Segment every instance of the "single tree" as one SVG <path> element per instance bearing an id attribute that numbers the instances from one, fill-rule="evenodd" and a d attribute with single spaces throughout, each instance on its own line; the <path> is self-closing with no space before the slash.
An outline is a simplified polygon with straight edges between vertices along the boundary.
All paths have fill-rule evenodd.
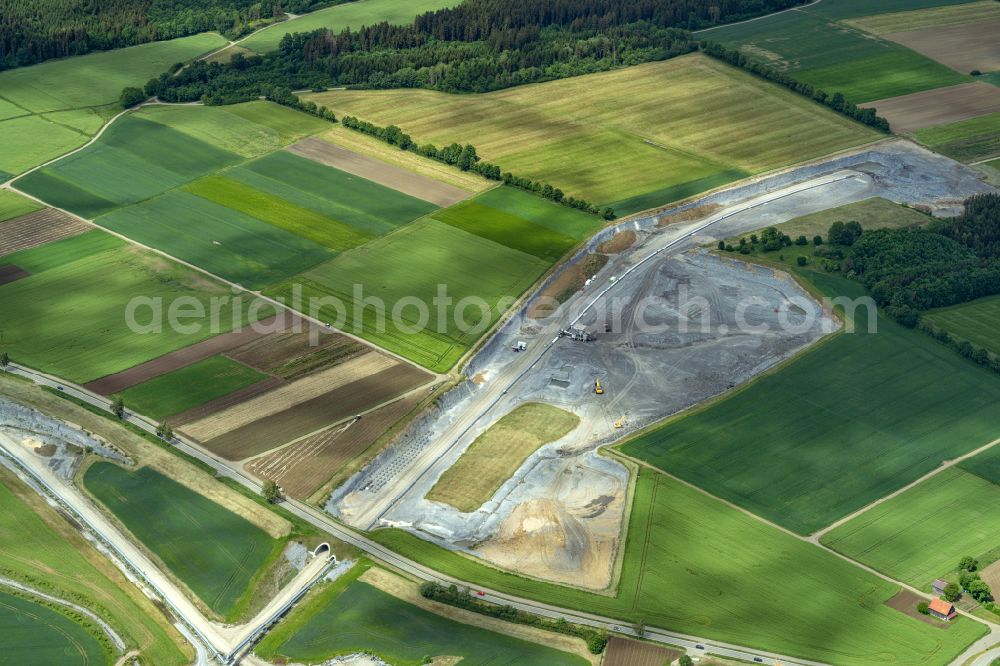
<path id="1" fill-rule="evenodd" d="M 694 662 L 692 658 L 685 654 L 680 657 L 678 661 L 679 666 L 693 666 Z"/>
<path id="2" fill-rule="evenodd" d="M 120 419 L 124 419 L 125 413 L 124 399 L 120 396 L 116 396 L 111 405 L 111 411 L 116 417 Z"/>
<path id="3" fill-rule="evenodd" d="M 917 608 L 918 612 L 925 615 L 929 615 L 929 605 L 926 601 L 922 601 L 918 603 Z"/>
<path id="4" fill-rule="evenodd" d="M 979 563 L 977 559 L 971 556 L 963 556 L 959 563 L 959 570 L 971 572 L 976 572 L 979 568 Z"/>
<path id="5" fill-rule="evenodd" d="M 263 484 L 262 491 L 262 496 L 270 503 L 277 503 L 281 498 L 281 491 L 275 480 L 268 480 Z"/>
<path id="6" fill-rule="evenodd" d="M 952 582 L 947 584 L 943 591 L 942 595 L 944 599 L 950 602 L 956 602 L 961 596 L 961 587 L 956 583 Z"/>
<path id="7" fill-rule="evenodd" d="M 721 240 L 718 242 L 718 246 L 717 246 L 720 251 L 724 251 L 726 247 L 725 241 Z"/>
<path id="8" fill-rule="evenodd" d="M 808 243 L 807 237 L 804 235 L 799 235 L 795 241 L 795 244 L 801 246 L 807 245 Z"/>
<path id="9" fill-rule="evenodd" d="M 157 426 L 156 435 L 160 438 L 166 441 L 170 441 L 173 437 L 172 428 L 166 422 L 162 422 Z"/>
<path id="10" fill-rule="evenodd" d="M 122 108 L 131 108 L 143 102 L 147 98 L 143 90 L 132 86 L 126 87 L 122 90 L 119 101 Z"/>
<path id="11" fill-rule="evenodd" d="M 0 355 L 0 367 L 6 369 L 10 362 L 10 358 L 7 351 L 3 351 Z"/>
<path id="12" fill-rule="evenodd" d="M 633 629 L 636 636 L 640 638 L 644 637 L 646 630 L 646 626 L 644 620 L 640 620 L 633 625 Z"/>
<path id="13" fill-rule="evenodd" d="M 980 579 L 978 579 L 971 582 L 966 588 L 967 592 L 977 601 L 981 603 L 986 603 L 993 600 L 992 591 L 988 584 Z"/>
<path id="14" fill-rule="evenodd" d="M 798 266 L 805 266 L 808 264 L 808 260 L 806 256 L 799 255 L 796 260 Z"/>
<path id="15" fill-rule="evenodd" d="M 815 235 L 813 239 L 813 243 L 815 246 L 819 246 L 823 244 L 823 239 L 821 235 Z"/>

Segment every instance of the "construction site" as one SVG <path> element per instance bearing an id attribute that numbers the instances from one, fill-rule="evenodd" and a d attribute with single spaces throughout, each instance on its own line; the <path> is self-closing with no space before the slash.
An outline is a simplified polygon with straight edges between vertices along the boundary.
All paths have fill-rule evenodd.
<path id="1" fill-rule="evenodd" d="M 791 170 L 604 230 L 541 287 L 467 364 L 464 383 L 445 395 L 374 460 L 334 492 L 325 506 L 333 515 L 358 528 L 400 527 L 439 544 L 529 576 L 600 590 L 612 585 L 629 493 L 630 470 L 600 447 L 735 388 L 838 329 L 840 323 L 786 273 L 710 252 L 717 242 L 814 212 L 876 196 L 920 206 L 937 214 L 953 214 L 954 190 L 971 193 L 984 187 L 973 174 L 955 171 L 947 161 L 906 143 L 890 142 L 872 149 Z M 542 403 L 577 416 L 580 424 L 558 439 L 546 441 L 524 459 L 515 460 L 502 484 L 473 510 L 462 502 L 441 501 L 440 482 L 448 469 L 469 467 L 469 457 L 484 456 L 491 429 L 519 406 Z M 539 303 L 572 283 L 578 290 L 562 303 Z M 596 265 L 598 270 L 567 279 L 568 272 Z M 927 187 L 929 174 L 938 174 L 943 187 Z M 461 486 L 463 479 L 450 475 L 443 482 Z M 461 487 L 448 494 L 462 497 Z"/>

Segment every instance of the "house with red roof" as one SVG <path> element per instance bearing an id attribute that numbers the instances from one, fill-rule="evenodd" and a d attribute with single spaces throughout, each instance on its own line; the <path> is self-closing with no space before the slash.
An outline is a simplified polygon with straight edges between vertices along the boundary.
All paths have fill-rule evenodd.
<path id="1" fill-rule="evenodd" d="M 945 621 L 949 621 L 957 616 L 954 606 L 950 603 L 940 598 L 935 598 L 928 604 L 928 610 L 931 615 Z"/>

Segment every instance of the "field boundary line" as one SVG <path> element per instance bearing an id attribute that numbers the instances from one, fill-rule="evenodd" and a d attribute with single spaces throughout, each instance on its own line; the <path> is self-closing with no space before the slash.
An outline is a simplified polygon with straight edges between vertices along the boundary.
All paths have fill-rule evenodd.
<path id="1" fill-rule="evenodd" d="M 266 302 L 282 311 L 290 312 L 310 323 L 340 334 L 362 344 L 376 352 L 393 358 L 402 363 L 415 367 L 434 378 L 423 386 L 429 386 L 443 380 L 448 374 L 435 372 L 403 356 L 347 331 L 327 326 L 325 322 L 297 310 L 259 291 L 253 291 L 239 284 L 221 277 L 205 269 L 171 255 L 166 252 L 139 242 L 123 234 L 102 226 L 91 220 L 78 215 L 68 210 L 51 205 L 42 199 L 18 189 L 9 181 L 0 185 L 0 189 L 6 189 L 39 203 L 48 208 L 60 211 L 97 229 L 116 237 L 132 245 L 161 256 L 180 265 L 184 266 L 227 286 L 239 294 L 247 294 Z M 27 175 L 28 171 L 17 178 Z M 57 159 L 71 155 L 69 153 Z M 76 151 L 83 149 L 85 145 Z"/>
<path id="2" fill-rule="evenodd" d="M 814 0 L 812 2 L 761 16 L 733 23 L 728 23 L 714 26 L 693 32 L 692 34 L 696 35 L 716 29 L 739 25 L 770 18 L 770 17 L 788 12 L 797 11 L 819 4 L 823 0 Z"/>
<path id="3" fill-rule="evenodd" d="M 126 644 L 119 634 L 103 619 L 91 610 L 72 602 L 44 592 L 28 585 L 7 577 L 0 576 L 0 587 L 8 587 L 24 593 L 71 609 L 81 613 L 95 621 L 100 628 L 112 641 L 120 654 L 125 652 Z"/>
<path id="4" fill-rule="evenodd" d="M 807 539 L 818 544 L 823 536 L 840 526 L 876 507 L 902 494 L 908 490 L 953 467 L 964 461 L 988 450 L 1000 443 L 1000 437 L 990 442 L 956 458 L 942 462 L 938 467 L 893 492 L 878 499 L 808 536 Z"/>

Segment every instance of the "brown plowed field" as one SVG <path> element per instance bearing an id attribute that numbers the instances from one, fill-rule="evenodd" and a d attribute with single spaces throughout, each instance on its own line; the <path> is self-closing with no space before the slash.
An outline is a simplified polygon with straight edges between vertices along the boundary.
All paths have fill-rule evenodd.
<path id="1" fill-rule="evenodd" d="M 671 663 L 684 653 L 680 651 L 645 642 L 627 639 L 612 635 L 608 640 L 603 666 L 663 666 Z"/>
<path id="2" fill-rule="evenodd" d="M 982 580 L 988 584 L 993 592 L 994 596 L 1000 596 L 1000 560 L 999 560 L 981 570 L 980 575 Z"/>
<path id="3" fill-rule="evenodd" d="M 381 404 L 430 380 L 429 374 L 410 365 L 393 362 L 379 370 L 352 372 L 347 381 L 337 381 L 329 374 L 355 362 L 351 361 L 331 370 L 320 372 L 192 424 L 184 429 L 185 433 L 199 440 L 212 451 L 230 460 L 241 460 L 254 456 Z M 310 383 L 308 387 L 297 386 L 306 382 Z M 321 381 L 312 381 L 322 375 Z"/>
<path id="4" fill-rule="evenodd" d="M 143 382 L 218 354 L 229 351 L 258 339 L 272 336 L 267 331 L 285 329 L 294 321 L 292 314 L 284 313 L 261 322 L 261 327 L 246 326 L 239 330 L 217 336 L 133 367 L 118 373 L 95 380 L 85 385 L 87 389 L 105 396 L 119 392 Z"/>
<path id="5" fill-rule="evenodd" d="M 310 375 L 280 388 L 267 394 L 234 406 L 187 426 L 186 433 L 203 442 L 213 439 L 233 430 L 286 410 L 306 401 L 398 364 L 394 359 L 374 352 L 369 353 L 339 366 Z"/>
<path id="6" fill-rule="evenodd" d="M 459 188 L 337 146 L 321 139 L 310 137 L 289 146 L 287 150 L 303 157 L 361 177 L 442 207 L 447 207 L 466 199 L 474 194 Z"/>
<path id="7" fill-rule="evenodd" d="M 191 423 L 208 417 L 213 414 L 257 397 L 288 383 L 277 377 L 270 377 L 244 388 L 220 397 L 171 417 L 167 420 L 173 427 L 178 428 L 187 423 Z"/>
<path id="8" fill-rule="evenodd" d="M 0 256 L 7 254 L 40 246 L 58 240 L 81 234 L 91 229 L 86 223 L 58 210 L 49 208 L 27 214 L 0 224 Z"/>
<path id="9" fill-rule="evenodd" d="M 10 283 L 22 279 L 31 275 L 30 273 L 13 264 L 8 264 L 4 265 L 0 265 L 0 285 Z"/>
<path id="10" fill-rule="evenodd" d="M 286 494 L 296 499 L 305 500 L 335 475 L 340 474 L 344 476 L 361 467 L 376 454 L 376 450 L 369 450 L 377 439 L 418 404 L 424 395 L 420 391 L 365 415 L 361 420 L 335 427 L 253 461 L 247 469 L 262 480 L 274 480 L 280 485 Z"/>
<path id="11" fill-rule="evenodd" d="M 227 357 L 268 373 L 281 377 L 286 380 L 291 380 L 333 365 L 345 362 L 370 350 L 368 347 L 346 336 L 318 329 L 313 336 L 307 331 L 297 333 L 291 332 L 274 334 L 250 342 L 226 353 Z M 312 344 L 315 334 L 319 334 L 315 339 L 317 344 Z"/>
<path id="12" fill-rule="evenodd" d="M 877 108 L 878 114 L 887 118 L 893 131 L 899 133 L 952 122 L 1000 111 L 1000 88 L 984 82 L 972 82 L 870 102 L 861 106 Z"/>
<path id="13" fill-rule="evenodd" d="M 992 20 L 947 27 L 932 27 L 887 34 L 883 37 L 905 46 L 945 65 L 963 74 L 968 74 L 975 69 L 985 72 L 1000 70 L 1000 20 Z"/>

